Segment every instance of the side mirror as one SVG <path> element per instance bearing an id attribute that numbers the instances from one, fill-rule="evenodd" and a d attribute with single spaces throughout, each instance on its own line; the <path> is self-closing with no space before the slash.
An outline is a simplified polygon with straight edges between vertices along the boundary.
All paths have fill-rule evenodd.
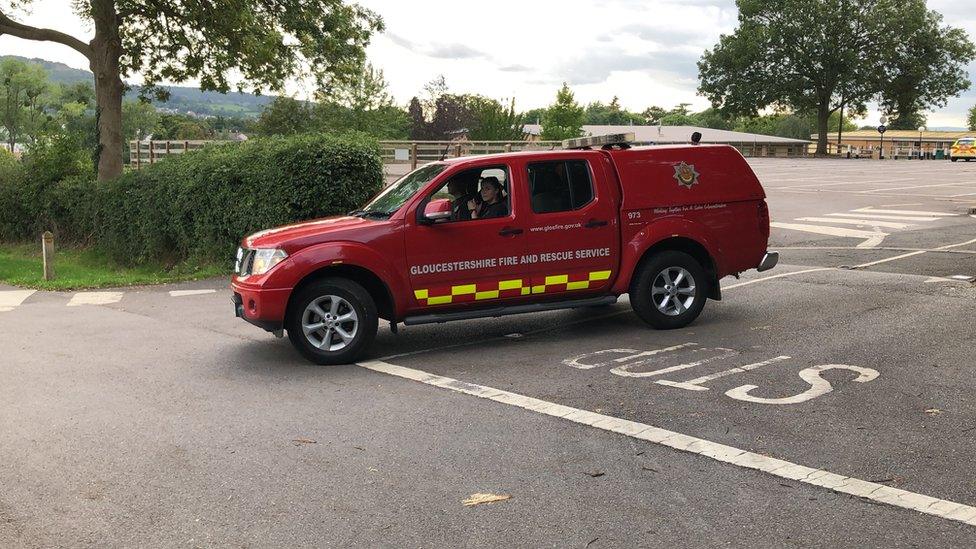
<path id="1" fill-rule="evenodd" d="M 427 203 L 424 209 L 423 220 L 429 223 L 434 223 L 452 219 L 452 202 L 448 199 L 435 199 Z"/>

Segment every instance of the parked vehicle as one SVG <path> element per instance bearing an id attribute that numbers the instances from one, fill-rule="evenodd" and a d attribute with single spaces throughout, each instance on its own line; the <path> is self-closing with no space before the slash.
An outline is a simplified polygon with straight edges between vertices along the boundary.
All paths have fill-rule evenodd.
<path id="1" fill-rule="evenodd" d="M 779 254 L 767 251 L 770 218 L 762 186 L 742 156 L 732 147 L 720 145 L 629 147 L 630 134 L 569 140 L 570 150 L 523 152 L 459 158 L 424 165 L 396 181 L 360 210 L 344 215 L 262 231 L 242 239 L 232 282 L 236 315 L 281 337 L 283 330 L 303 356 L 319 364 L 349 363 L 361 357 L 374 339 L 380 318 L 389 321 L 395 333 L 399 323 L 409 325 L 498 316 L 548 310 L 611 304 L 626 293 L 637 316 L 657 329 L 686 327 L 701 313 L 707 299 L 721 299 L 720 279 L 754 268 L 764 271 L 775 266 Z"/>
<path id="2" fill-rule="evenodd" d="M 950 152 L 950 158 L 953 163 L 962 158 L 967 162 L 976 157 L 976 138 L 970 137 L 964 137 L 955 141 L 951 147 Z"/>

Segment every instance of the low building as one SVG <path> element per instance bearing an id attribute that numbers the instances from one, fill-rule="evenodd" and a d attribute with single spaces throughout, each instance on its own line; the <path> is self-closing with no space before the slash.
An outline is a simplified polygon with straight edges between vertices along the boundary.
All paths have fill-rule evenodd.
<path id="1" fill-rule="evenodd" d="M 807 156 L 810 140 L 804 140 L 725 130 L 687 126 L 665 126 L 597 125 L 583 125 L 584 135 L 590 136 L 634 132 L 636 144 L 645 145 L 690 143 L 692 133 L 697 132 L 702 134 L 702 143 L 733 145 L 745 156 L 782 157 Z M 528 124 L 523 127 L 529 140 L 538 140 L 541 133 L 541 126 L 537 124 Z"/>
<path id="2" fill-rule="evenodd" d="M 961 137 L 976 137 L 976 132 L 964 131 L 933 131 L 903 130 L 887 130 L 883 137 L 884 156 L 890 158 L 918 158 L 919 156 L 932 158 L 947 157 L 952 143 Z M 833 154 L 848 155 L 855 157 L 868 157 L 877 156 L 882 146 L 882 136 L 876 129 L 843 132 L 839 144 L 836 133 L 828 134 L 829 152 Z M 816 140 L 817 136 L 813 134 L 812 139 Z"/>

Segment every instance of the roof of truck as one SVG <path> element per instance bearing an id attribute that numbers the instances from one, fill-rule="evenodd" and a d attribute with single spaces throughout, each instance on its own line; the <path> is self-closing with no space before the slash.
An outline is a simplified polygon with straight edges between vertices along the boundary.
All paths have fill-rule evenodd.
<path id="1" fill-rule="evenodd" d="M 759 134 L 690 126 L 624 125 L 585 125 L 581 127 L 585 134 L 595 136 L 622 133 L 634 133 L 636 143 L 688 143 L 692 133 L 697 132 L 702 133 L 702 143 L 731 143 L 799 145 L 809 143 L 809 140 L 796 139 Z M 539 135 L 541 131 L 541 126 L 536 124 L 526 124 L 523 129 L 528 133 L 534 135 Z"/>
<path id="2" fill-rule="evenodd" d="M 580 151 L 585 149 L 539 149 L 522 151 L 491 154 L 465 156 L 445 159 L 441 162 L 449 164 L 457 164 L 483 160 L 504 159 L 515 157 L 521 157 L 544 156 L 550 157 L 569 156 L 579 155 Z M 670 144 L 666 145 L 635 146 L 625 150 L 637 151 L 650 150 L 668 150 L 693 147 L 706 148 L 724 148 L 730 146 L 719 144 L 703 144 L 699 145 L 683 144 Z M 601 151 L 597 147 L 588 151 Z"/>

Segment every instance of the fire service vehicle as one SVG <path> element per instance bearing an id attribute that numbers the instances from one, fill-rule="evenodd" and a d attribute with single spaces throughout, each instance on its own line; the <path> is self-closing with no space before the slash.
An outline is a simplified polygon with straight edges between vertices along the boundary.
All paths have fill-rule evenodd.
<path id="1" fill-rule="evenodd" d="M 682 328 L 696 319 L 709 299 L 721 300 L 720 279 L 751 269 L 770 270 L 778 261 L 778 253 L 767 251 L 769 214 L 762 185 L 737 149 L 725 145 L 629 146 L 633 133 L 568 140 L 564 150 L 521 152 L 456 158 L 422 165 L 383 190 L 362 209 L 342 215 L 265 230 L 244 238 L 238 251 L 232 284 L 236 315 L 281 337 L 285 330 L 294 346 L 309 360 L 323 365 L 354 362 L 367 351 L 383 318 L 396 333 L 398 324 L 413 325 L 612 304 L 624 293 L 638 317 L 656 329 Z"/>

